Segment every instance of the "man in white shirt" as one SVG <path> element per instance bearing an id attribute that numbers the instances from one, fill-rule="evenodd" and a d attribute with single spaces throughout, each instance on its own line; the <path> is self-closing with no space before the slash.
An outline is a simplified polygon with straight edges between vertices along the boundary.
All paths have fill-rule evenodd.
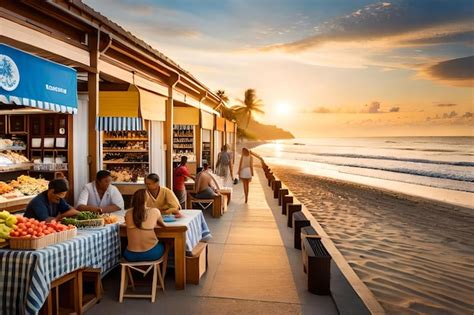
<path id="1" fill-rule="evenodd" d="M 95 181 L 85 185 L 78 198 L 76 209 L 80 211 L 88 211 L 100 213 L 112 213 L 123 218 L 125 214 L 124 207 L 124 201 L 122 196 L 118 189 L 115 186 L 111 185 L 112 179 L 110 172 L 106 170 L 101 170 L 96 175 Z"/>

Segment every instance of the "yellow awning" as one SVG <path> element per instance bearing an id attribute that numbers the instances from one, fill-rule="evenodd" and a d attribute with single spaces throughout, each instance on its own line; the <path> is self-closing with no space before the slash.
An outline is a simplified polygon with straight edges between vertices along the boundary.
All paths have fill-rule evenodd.
<path id="1" fill-rule="evenodd" d="M 131 85 L 128 91 L 99 91 L 99 116 L 104 117 L 140 117 L 139 102 L 139 96 L 138 89 L 132 85 Z"/>
<path id="2" fill-rule="evenodd" d="M 226 132 L 229 133 L 234 133 L 234 123 L 228 120 L 226 120 L 225 123 Z"/>
<path id="3" fill-rule="evenodd" d="M 216 130 L 221 131 L 225 131 L 225 122 L 226 120 L 224 118 L 218 117 L 216 115 Z"/>
<path id="4" fill-rule="evenodd" d="M 199 109 L 192 107 L 180 107 L 174 106 L 173 111 L 173 124 L 178 125 L 199 125 Z"/>
<path id="5" fill-rule="evenodd" d="M 133 85 L 130 85 L 128 91 L 100 91 L 99 96 L 99 116 L 104 117 L 140 117 L 147 120 L 162 121 L 166 121 L 166 102 L 167 98 L 143 89 L 140 89 Z"/>
<path id="6" fill-rule="evenodd" d="M 201 128 L 211 130 L 215 129 L 214 128 L 214 115 L 211 114 L 202 110 L 201 111 Z"/>
<path id="7" fill-rule="evenodd" d="M 142 118 L 146 120 L 159 121 L 166 121 L 166 104 L 167 98 L 151 92 L 138 88 L 139 92 L 140 100 L 140 109 Z"/>

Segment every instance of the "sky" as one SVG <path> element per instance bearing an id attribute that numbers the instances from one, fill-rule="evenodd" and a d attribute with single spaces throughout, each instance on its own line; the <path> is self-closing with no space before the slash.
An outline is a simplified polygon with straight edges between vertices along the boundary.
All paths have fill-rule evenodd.
<path id="1" fill-rule="evenodd" d="M 262 122 L 277 125 L 290 131 L 297 137 L 388 136 L 474 136 L 474 2 L 470 0 L 401 0 L 380 2 L 367 0 L 187 0 L 162 1 L 142 0 L 84 0 L 89 5 L 172 59 L 191 73 L 212 90 L 223 89 L 231 99 L 230 105 L 238 104 L 246 89 L 254 88 L 264 105 L 265 114 L 256 118 Z"/>

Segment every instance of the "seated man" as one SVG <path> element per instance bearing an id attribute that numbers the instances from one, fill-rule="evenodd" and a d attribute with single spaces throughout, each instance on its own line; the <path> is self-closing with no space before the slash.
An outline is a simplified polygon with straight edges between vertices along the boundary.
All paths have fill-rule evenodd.
<path id="1" fill-rule="evenodd" d="M 146 204 L 145 204 L 147 208 L 155 208 L 159 209 L 162 213 L 167 214 L 174 214 L 179 213 L 180 207 L 181 209 L 180 203 L 175 194 L 169 188 L 165 187 L 159 185 L 159 177 L 156 173 L 151 173 L 146 177 L 145 182 L 147 188 L 146 193 Z"/>
<path id="2" fill-rule="evenodd" d="M 211 199 L 219 195 L 219 191 L 218 189 L 219 185 L 215 179 L 212 175 L 209 170 L 208 164 L 203 164 L 203 170 L 197 175 L 196 188 L 196 193 L 195 197 L 199 199 Z"/>
<path id="3" fill-rule="evenodd" d="M 28 218 L 33 218 L 42 221 L 46 221 L 48 222 L 54 220 L 60 221 L 62 218 L 77 215 L 79 212 L 64 201 L 65 198 L 69 189 L 67 181 L 63 179 L 56 179 L 49 182 L 48 186 L 48 190 L 39 194 L 28 203 L 24 216 Z"/>
<path id="4" fill-rule="evenodd" d="M 112 213 L 121 217 L 125 216 L 124 207 L 124 201 L 117 187 L 111 185 L 112 179 L 110 172 L 106 170 L 101 170 L 96 175 L 95 181 L 85 185 L 79 196 L 77 203 L 77 209 L 80 211 L 89 211 L 99 213 Z"/>

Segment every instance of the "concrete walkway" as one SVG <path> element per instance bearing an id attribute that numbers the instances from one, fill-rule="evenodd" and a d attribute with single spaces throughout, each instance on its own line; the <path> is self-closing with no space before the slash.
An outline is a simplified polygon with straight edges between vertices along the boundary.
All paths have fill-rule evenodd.
<path id="1" fill-rule="evenodd" d="M 158 292 L 157 301 L 153 304 L 148 300 L 125 299 L 123 304 L 118 303 L 119 273 L 117 269 L 104 279 L 105 295 L 101 303 L 90 310 L 87 314 L 137 314 L 149 312 L 149 314 L 275 314 L 338 314 L 333 299 L 329 296 L 319 296 L 309 293 L 306 288 L 306 276 L 302 270 L 301 251 L 293 249 L 292 230 L 286 227 L 286 216 L 281 216 L 281 210 L 266 183 L 265 177 L 261 168 L 255 167 L 256 175 L 251 184 L 248 204 L 244 204 L 242 188 L 241 184 L 235 186 L 228 212 L 218 219 L 205 215 L 213 236 L 209 246 L 209 267 L 199 286 L 188 284 L 184 291 L 175 291 L 173 272 L 168 272 L 166 282 L 166 293 Z"/>

